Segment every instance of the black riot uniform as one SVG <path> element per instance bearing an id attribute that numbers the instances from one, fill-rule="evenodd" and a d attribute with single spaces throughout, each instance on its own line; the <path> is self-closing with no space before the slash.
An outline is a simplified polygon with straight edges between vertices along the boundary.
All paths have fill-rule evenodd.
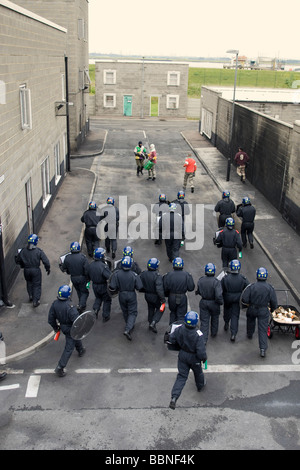
<path id="1" fill-rule="evenodd" d="M 73 285 L 76 291 L 78 296 L 79 302 L 78 308 L 79 312 L 85 311 L 87 299 L 89 295 L 89 291 L 87 287 L 88 279 L 88 268 L 89 264 L 87 258 L 83 253 L 79 252 L 73 252 L 66 255 L 61 267 L 62 271 L 70 275 Z"/>
<path id="2" fill-rule="evenodd" d="M 180 213 L 180 209 L 177 209 L 176 204 L 172 203 L 169 206 L 169 212 L 162 214 L 159 223 L 159 230 L 162 234 L 162 238 L 165 240 L 166 250 L 169 262 L 172 262 L 175 258 L 179 256 L 180 249 L 182 236 L 182 217 Z"/>
<path id="3" fill-rule="evenodd" d="M 231 341 L 234 341 L 238 331 L 240 311 L 240 298 L 243 291 L 249 283 L 248 279 L 245 276 L 238 272 L 230 272 L 223 277 L 221 281 L 224 303 L 223 316 L 225 324 L 223 329 L 227 330 L 230 323 Z"/>
<path id="4" fill-rule="evenodd" d="M 92 206 L 90 205 L 89 209 L 85 211 L 81 218 L 81 222 L 85 223 L 85 231 L 84 233 L 87 250 L 89 256 L 92 257 L 94 250 L 100 246 L 100 240 L 97 234 L 97 225 L 101 218 L 97 213 L 96 209 L 96 205 Z"/>
<path id="5" fill-rule="evenodd" d="M 256 209 L 250 202 L 245 205 L 241 205 L 237 210 L 237 216 L 242 219 L 241 230 L 241 237 L 243 246 L 246 247 L 247 243 L 247 237 L 251 248 L 254 248 L 253 241 L 254 221 L 256 213 Z"/>
<path id="6" fill-rule="evenodd" d="M 147 303 L 148 307 L 148 317 L 149 327 L 153 332 L 157 333 L 156 325 L 160 320 L 164 312 L 160 310 L 161 305 L 165 303 L 165 298 L 163 282 L 163 278 L 157 270 L 149 270 L 149 267 L 148 270 L 143 271 L 140 276 L 143 286 L 142 292 L 146 293 L 145 294 L 145 299 Z"/>
<path id="7" fill-rule="evenodd" d="M 155 245 L 160 245 L 162 242 L 162 229 L 161 218 L 164 213 L 168 212 L 170 203 L 167 199 L 165 194 L 161 194 L 160 196 L 159 194 L 159 201 L 153 205 L 152 212 L 156 216 L 155 233 Z"/>
<path id="8" fill-rule="evenodd" d="M 231 197 L 224 197 L 223 199 L 218 201 L 214 209 L 215 212 L 219 212 L 218 225 L 219 228 L 224 227 L 226 218 L 231 217 L 232 214 L 235 213 L 235 206 L 234 202 L 229 198 Z"/>
<path id="9" fill-rule="evenodd" d="M 105 246 L 107 253 L 112 253 L 112 258 L 114 259 L 116 255 L 117 247 L 117 237 L 119 226 L 119 210 L 115 203 L 114 198 L 109 197 L 107 200 L 107 205 L 100 210 L 101 222 L 104 226 Z"/>
<path id="10" fill-rule="evenodd" d="M 60 376 L 64 376 L 65 374 L 64 370 L 73 352 L 74 348 L 78 351 L 79 356 L 83 355 L 85 351 L 81 340 L 75 340 L 71 337 L 70 333 L 72 325 L 78 316 L 78 311 L 72 304 L 71 300 L 67 299 L 59 299 L 59 298 L 53 302 L 48 313 L 48 322 L 56 333 L 59 329 L 65 336 L 66 341 L 64 350 L 61 356 L 55 371 Z"/>
<path id="11" fill-rule="evenodd" d="M 176 328 L 173 333 L 170 334 L 169 341 L 172 344 L 176 344 L 179 350 L 178 357 L 178 374 L 172 389 L 171 394 L 172 399 L 170 404 L 170 408 L 174 409 L 177 400 L 181 394 L 182 391 L 188 378 L 190 368 L 193 372 L 196 386 L 198 391 L 201 391 L 205 384 L 205 380 L 201 362 L 205 362 L 207 359 L 205 344 L 202 332 L 196 327 L 191 327 L 184 323 Z M 193 312 L 188 312 L 186 316 L 190 313 L 195 313 Z"/>
<path id="12" fill-rule="evenodd" d="M 136 319 L 138 313 L 137 306 L 137 299 L 136 290 L 140 291 L 143 287 L 143 285 L 139 275 L 134 272 L 130 269 L 125 268 L 122 266 L 120 270 L 114 271 L 111 277 L 109 282 L 109 286 L 112 291 L 118 291 L 119 301 L 120 306 L 122 311 L 126 326 L 125 327 L 124 335 L 130 340 L 132 339 L 131 332 L 134 327 Z"/>
<path id="13" fill-rule="evenodd" d="M 168 296 L 168 304 L 170 311 L 170 319 L 169 323 L 171 324 L 177 321 L 183 321 L 185 315 L 187 311 L 187 297 L 186 293 L 189 291 L 194 291 L 195 285 L 192 275 L 186 271 L 182 269 L 174 268 L 173 271 L 166 273 L 163 277 L 164 291 L 167 298 Z"/>
<path id="14" fill-rule="evenodd" d="M 227 268 L 231 260 L 237 259 L 237 248 L 240 253 L 242 250 L 242 245 L 241 238 L 239 232 L 232 227 L 224 227 L 219 233 L 216 239 L 216 244 L 220 244 L 222 248 L 221 247 L 221 252 L 222 266 Z"/>
<path id="15" fill-rule="evenodd" d="M 260 353 L 263 358 L 268 347 L 268 325 L 270 312 L 268 306 L 273 311 L 278 307 L 277 298 L 275 290 L 265 279 L 258 279 L 255 283 L 248 285 L 242 294 L 242 298 L 241 299 L 243 304 L 248 306 L 246 315 L 247 319 L 247 335 L 250 340 L 255 332 L 256 318 L 258 325 L 258 337 Z"/>
<path id="16" fill-rule="evenodd" d="M 204 275 L 198 280 L 197 287 L 195 294 L 202 297 L 199 304 L 200 314 L 200 328 L 204 336 L 204 341 L 206 345 L 209 333 L 209 324 L 210 322 L 211 336 L 214 337 L 217 335 L 219 325 L 220 307 L 223 303 L 222 289 L 221 282 L 213 275 Z"/>
<path id="17" fill-rule="evenodd" d="M 182 219 L 182 242 L 184 242 L 185 238 L 185 216 L 189 215 L 190 213 L 190 207 L 188 203 L 184 198 L 186 196 L 180 194 L 185 192 L 182 192 L 184 191 L 178 193 L 178 198 L 171 202 L 175 203 L 178 208 L 180 208 Z"/>
<path id="18" fill-rule="evenodd" d="M 88 265 L 87 271 L 88 279 L 92 281 L 93 293 L 94 291 L 95 299 L 93 306 L 93 310 L 97 318 L 102 304 L 103 302 L 103 307 L 102 316 L 104 323 L 110 319 L 111 307 L 112 300 L 107 290 L 107 282 L 111 276 L 111 272 L 109 268 L 104 259 L 96 259 Z"/>
<path id="19" fill-rule="evenodd" d="M 48 275 L 50 274 L 50 263 L 48 258 L 44 252 L 39 247 L 28 244 L 28 246 L 22 249 L 17 255 L 15 261 L 20 267 L 24 269 L 24 277 L 26 281 L 27 290 L 29 297 L 29 301 L 33 301 L 33 306 L 36 307 L 40 304 L 41 293 L 42 275 L 40 267 L 40 262 L 42 262 Z"/>

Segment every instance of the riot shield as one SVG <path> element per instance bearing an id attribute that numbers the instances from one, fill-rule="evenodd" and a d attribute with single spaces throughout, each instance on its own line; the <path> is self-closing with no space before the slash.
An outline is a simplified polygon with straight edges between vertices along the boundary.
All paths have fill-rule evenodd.
<path id="1" fill-rule="evenodd" d="M 96 317 L 94 313 L 90 311 L 86 311 L 79 315 L 73 323 L 70 332 L 71 337 L 75 340 L 81 340 L 87 336 L 91 331 L 95 323 L 96 319 Z"/>

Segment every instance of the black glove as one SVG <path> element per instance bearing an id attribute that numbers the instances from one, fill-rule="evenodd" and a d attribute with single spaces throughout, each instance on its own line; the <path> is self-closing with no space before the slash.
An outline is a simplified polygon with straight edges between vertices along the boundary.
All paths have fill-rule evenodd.
<path id="1" fill-rule="evenodd" d="M 48 276 L 50 273 L 50 269 L 49 269 L 46 271 Z"/>

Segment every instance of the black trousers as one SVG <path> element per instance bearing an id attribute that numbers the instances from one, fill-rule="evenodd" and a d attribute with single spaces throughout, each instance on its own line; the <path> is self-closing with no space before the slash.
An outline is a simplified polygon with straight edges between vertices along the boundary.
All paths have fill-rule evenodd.
<path id="1" fill-rule="evenodd" d="M 79 352 L 83 349 L 83 346 L 81 340 L 75 340 L 71 337 L 70 333 L 71 327 L 65 325 L 61 325 L 61 330 L 65 336 L 65 347 L 60 359 L 58 363 L 58 367 L 61 368 L 65 368 L 73 352 L 74 348 Z"/>
<path id="2" fill-rule="evenodd" d="M 28 294 L 30 299 L 34 302 L 36 302 L 40 300 L 41 294 L 41 288 L 42 276 L 40 268 L 24 268 L 24 277 L 26 281 L 26 285 Z"/>
<path id="3" fill-rule="evenodd" d="M 177 377 L 172 389 L 171 394 L 171 398 L 177 398 L 180 396 L 183 389 L 187 381 L 190 370 L 192 370 L 194 375 L 195 383 L 198 390 L 199 390 L 203 387 L 205 383 L 204 374 L 202 368 L 201 362 L 197 359 L 195 354 L 185 352 L 181 350 L 178 355 L 178 372 Z"/>

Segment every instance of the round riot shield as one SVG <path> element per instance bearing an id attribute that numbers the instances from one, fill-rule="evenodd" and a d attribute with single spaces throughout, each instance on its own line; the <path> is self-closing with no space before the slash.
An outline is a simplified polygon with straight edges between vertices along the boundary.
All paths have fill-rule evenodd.
<path id="1" fill-rule="evenodd" d="M 245 309 L 249 307 L 249 304 L 246 304 L 243 299 L 243 295 L 248 288 L 253 284 L 251 283 L 249 284 L 248 284 L 242 292 L 241 296 L 240 297 L 240 307 L 241 309 Z"/>
<path id="2" fill-rule="evenodd" d="M 87 336 L 91 331 L 95 323 L 96 319 L 96 318 L 95 314 L 90 311 L 86 311 L 79 315 L 73 323 L 70 332 L 71 337 L 75 340 L 81 340 Z"/>

